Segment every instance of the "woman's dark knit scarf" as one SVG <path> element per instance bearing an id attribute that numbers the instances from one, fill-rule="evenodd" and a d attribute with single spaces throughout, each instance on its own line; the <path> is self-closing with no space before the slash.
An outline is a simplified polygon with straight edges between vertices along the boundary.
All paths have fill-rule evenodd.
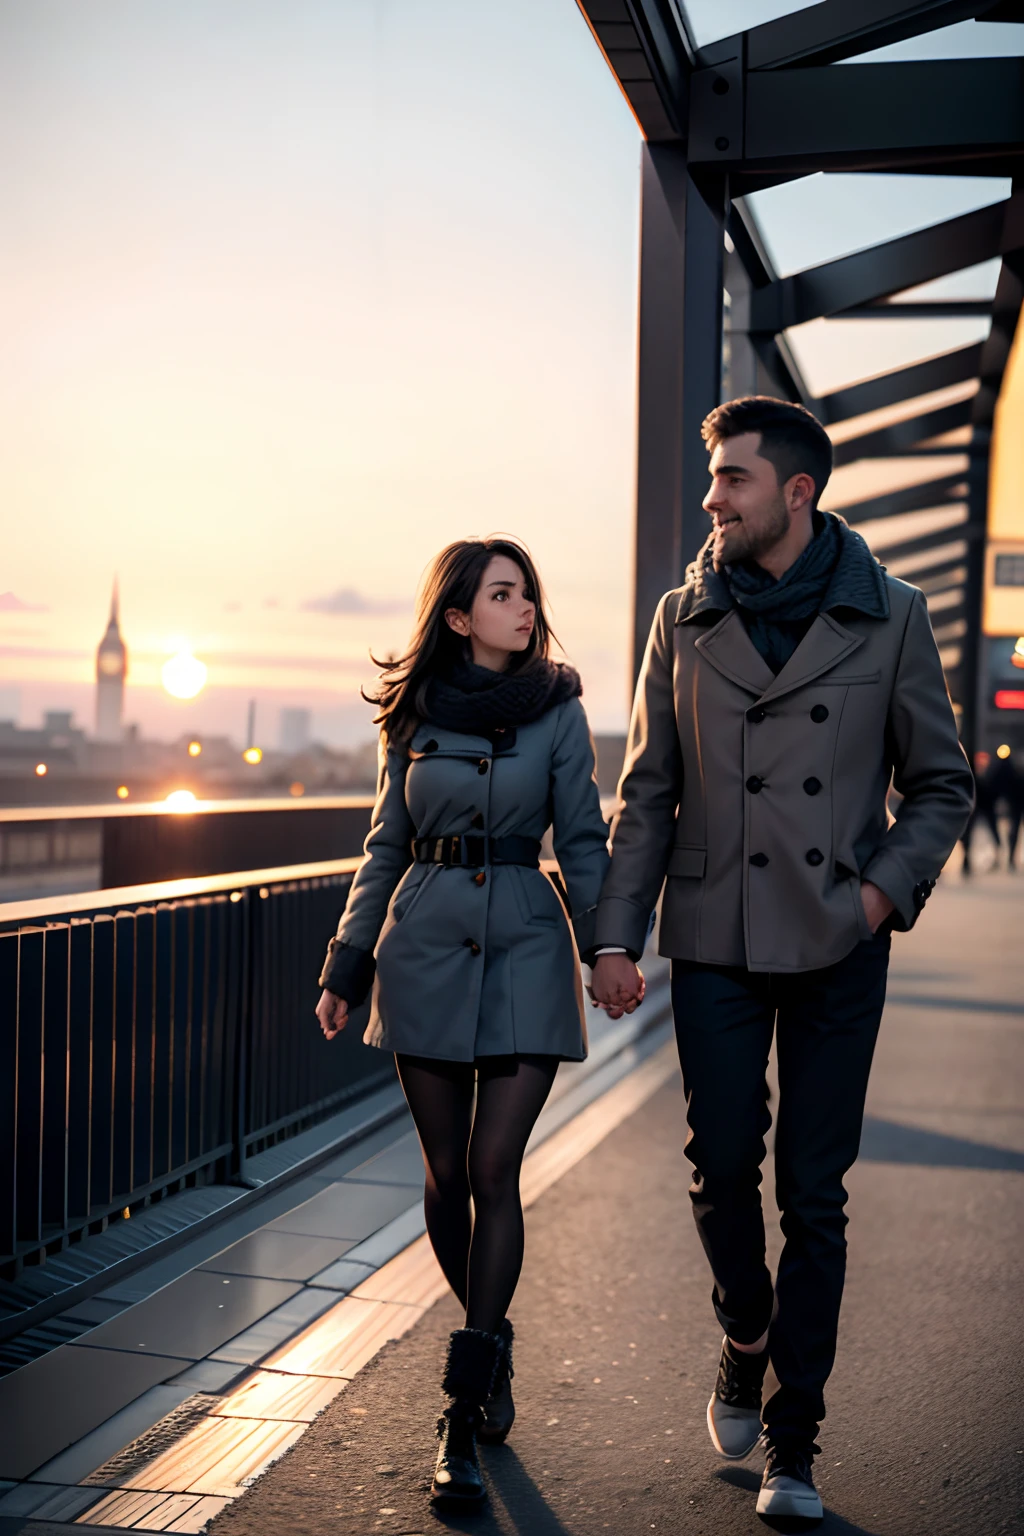
<path id="1" fill-rule="evenodd" d="M 570 666 L 539 658 L 517 671 L 499 673 L 463 660 L 443 676 L 437 676 L 429 683 L 425 700 L 427 718 L 443 728 L 468 734 L 489 735 L 492 731 L 518 727 L 531 723 L 559 704 L 582 693 L 582 685 L 578 673 Z"/>
<path id="2" fill-rule="evenodd" d="M 776 676 L 793 654 L 819 610 L 840 555 L 840 525 L 836 519 L 828 517 L 792 566 L 777 580 L 752 560 L 725 567 L 723 574 L 752 641 Z"/>

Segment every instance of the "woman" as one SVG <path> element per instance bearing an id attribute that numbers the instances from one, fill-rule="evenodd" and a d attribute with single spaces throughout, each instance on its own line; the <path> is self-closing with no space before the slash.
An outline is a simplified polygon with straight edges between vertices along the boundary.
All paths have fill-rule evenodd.
<path id="1" fill-rule="evenodd" d="M 505 1316 L 521 1271 L 524 1237 L 518 1178 L 526 1145 L 562 1060 L 582 1060 L 586 1052 L 576 949 L 559 894 L 539 866 L 540 841 L 549 826 L 572 912 L 577 946 L 586 951 L 608 859 L 593 753 L 577 672 L 549 659 L 550 630 L 538 577 L 526 548 L 509 538 L 459 540 L 436 556 L 421 590 L 412 640 L 405 656 L 384 666 L 378 695 L 383 763 L 371 830 L 322 974 L 318 1015 L 325 1036 L 332 1039 L 373 984 L 373 1009 L 364 1040 L 393 1052 L 424 1154 L 426 1227 L 440 1266 L 465 1311 L 465 1326 L 451 1335 L 442 1385 L 451 1402 L 437 1424 L 441 1441 L 431 1498 L 449 1506 L 473 1505 L 484 1497 L 474 1440 L 503 1441 L 515 1417 L 510 1388 L 512 1328 Z"/>

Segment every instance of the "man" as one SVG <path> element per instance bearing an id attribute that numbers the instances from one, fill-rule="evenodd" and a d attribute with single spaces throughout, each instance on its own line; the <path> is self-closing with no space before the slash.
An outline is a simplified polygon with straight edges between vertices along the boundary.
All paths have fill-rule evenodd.
<path id="1" fill-rule="evenodd" d="M 883 1007 L 891 929 L 910 929 L 971 811 L 972 779 L 957 733 L 923 595 L 885 572 L 845 521 L 816 509 L 832 468 L 831 441 L 812 414 L 796 405 L 752 396 L 719 406 L 703 423 L 713 485 L 704 502 L 714 527 L 681 587 L 665 595 L 657 609 L 638 685 L 613 834 L 613 860 L 598 909 L 592 993 L 616 1017 L 643 995 L 636 965 L 664 881 L 659 951 L 672 959 L 672 998 L 686 1100 L 693 1213 L 714 1277 L 713 1306 L 726 1335 L 707 1422 L 715 1448 L 728 1459 L 748 1456 L 763 1435 L 767 1464 L 756 1510 L 770 1516 L 822 1517 L 811 1470 L 826 1381 L 833 1365 L 845 1266 L 845 1174 L 857 1156 L 871 1058 Z M 774 1165 L 785 1245 L 774 1287 L 768 1271 L 759 1185 L 769 1123 L 765 1071 L 774 1028 L 780 1084 Z M 904 798 L 890 827 L 885 806 L 890 779 Z M 769 1358 L 780 1385 L 762 1408 L 762 1386 Z"/>

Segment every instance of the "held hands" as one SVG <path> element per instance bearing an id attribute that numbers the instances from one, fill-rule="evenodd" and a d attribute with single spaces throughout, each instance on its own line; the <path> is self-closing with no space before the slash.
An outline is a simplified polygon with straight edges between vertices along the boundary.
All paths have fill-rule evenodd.
<path id="1" fill-rule="evenodd" d="M 326 989 L 322 993 L 315 1011 L 322 1031 L 327 1040 L 331 1040 L 343 1030 L 348 1021 L 348 1003 Z"/>
<path id="2" fill-rule="evenodd" d="M 646 983 L 638 967 L 625 953 L 610 953 L 597 956 L 593 967 L 591 993 L 594 1005 L 605 1008 L 610 1018 L 618 1020 L 624 1013 L 631 1014 L 644 999 Z"/>
<path id="3" fill-rule="evenodd" d="M 879 887 L 869 881 L 863 881 L 860 888 L 862 902 L 867 920 L 872 932 L 876 932 L 881 924 L 894 911 L 894 904 Z"/>

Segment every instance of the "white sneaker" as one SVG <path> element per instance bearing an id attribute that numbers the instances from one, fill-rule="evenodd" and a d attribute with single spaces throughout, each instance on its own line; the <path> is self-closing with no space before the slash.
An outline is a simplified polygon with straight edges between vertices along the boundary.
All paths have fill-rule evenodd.
<path id="1" fill-rule="evenodd" d="M 812 1450 L 784 1451 L 769 1445 L 762 1485 L 758 1495 L 756 1510 L 758 1515 L 819 1521 L 823 1518 L 823 1509 L 820 1497 L 812 1482 Z"/>
<path id="2" fill-rule="evenodd" d="M 728 1460 L 742 1460 L 749 1456 L 758 1443 L 762 1432 L 761 1401 L 764 1374 L 767 1367 L 767 1354 L 747 1356 L 737 1359 L 729 1354 L 724 1341 L 716 1386 L 707 1408 L 707 1421 L 710 1438 L 719 1455 Z"/>

